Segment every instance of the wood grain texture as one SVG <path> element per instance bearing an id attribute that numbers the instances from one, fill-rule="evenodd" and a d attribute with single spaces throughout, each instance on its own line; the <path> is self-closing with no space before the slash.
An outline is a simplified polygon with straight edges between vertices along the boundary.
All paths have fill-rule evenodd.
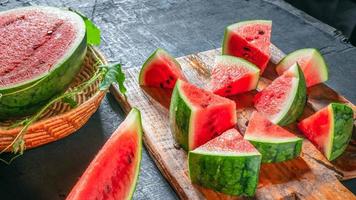
<path id="1" fill-rule="evenodd" d="M 168 109 L 171 92 L 150 88 L 141 88 L 138 84 L 138 75 L 141 67 L 126 69 L 128 93 L 126 98 L 119 95 L 115 86 L 111 87 L 111 91 L 119 101 L 127 113 L 132 107 L 137 107 L 142 111 L 145 145 L 161 171 L 182 199 L 234 199 L 238 198 L 218 193 L 211 190 L 192 185 L 188 177 L 186 152 L 178 147 L 173 138 L 170 130 Z M 261 168 L 260 179 L 256 195 L 256 199 L 283 199 L 287 198 L 306 199 L 356 199 L 354 195 L 341 184 L 338 179 L 356 177 L 355 150 L 352 142 L 342 157 L 331 164 L 308 140 L 304 140 L 302 153 L 299 158 L 286 162 L 274 164 L 263 164 Z M 210 70 L 214 63 L 214 57 L 220 53 L 220 48 L 178 58 L 183 70 L 189 81 L 204 88 L 209 80 Z M 307 117 L 330 102 L 335 101 L 347 103 L 355 109 L 354 105 L 325 85 L 322 84 L 308 89 L 309 99 L 302 118 Z M 238 120 L 238 129 L 244 134 L 250 114 L 254 110 L 251 103 L 254 92 L 244 94 L 233 97 L 237 104 Z M 284 55 L 278 48 L 272 46 L 272 57 L 266 72 L 258 85 L 258 90 L 264 89 L 276 76 L 274 66 Z M 287 128 L 300 136 L 294 123 Z"/>

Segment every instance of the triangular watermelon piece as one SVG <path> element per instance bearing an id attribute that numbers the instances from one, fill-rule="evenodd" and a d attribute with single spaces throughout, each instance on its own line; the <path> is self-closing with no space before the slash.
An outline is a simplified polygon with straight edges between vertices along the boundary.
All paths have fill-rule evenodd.
<path id="1" fill-rule="evenodd" d="M 172 132 L 177 142 L 186 150 L 192 150 L 212 139 L 228 129 L 234 127 L 237 121 L 236 110 L 235 112 L 236 106 L 235 102 L 229 99 L 225 98 L 204 90 L 184 81 L 178 80 L 172 94 L 170 109 L 170 121 Z"/>
<path id="2" fill-rule="evenodd" d="M 301 121 L 298 125 L 298 127 L 304 134 L 325 156 L 329 160 L 334 160 L 342 154 L 346 148 L 350 140 L 352 135 L 353 123 L 353 110 L 348 106 L 344 104 L 336 103 L 332 103 L 315 113 L 311 116 Z"/>
<path id="3" fill-rule="evenodd" d="M 209 84 L 210 90 L 217 94 L 221 96 L 229 96 L 253 90 L 256 88 L 259 78 L 259 74 L 260 70 L 253 64 L 244 59 L 232 56 L 226 55 L 217 56 L 215 60 L 215 65 L 211 72 L 211 80 Z"/>
<path id="4" fill-rule="evenodd" d="M 249 121 L 248 126 L 245 133 L 244 138 L 252 143 L 258 150 L 262 155 L 262 162 L 268 163 L 275 162 L 280 162 L 292 159 L 300 155 L 303 140 L 300 138 L 279 126 L 274 124 L 271 122 L 261 114 L 255 111 L 253 112 Z"/>
<path id="5" fill-rule="evenodd" d="M 217 138 L 211 140 L 193 151 L 190 151 L 188 157 L 189 173 L 192 183 L 224 193 L 232 195 L 238 195 L 253 196 L 255 193 L 258 181 L 261 159 L 261 154 L 246 140 L 244 140 L 240 133 L 235 129 L 229 129 Z"/>
<path id="6" fill-rule="evenodd" d="M 260 92 L 254 97 L 254 105 L 257 111 L 261 113 L 273 123 L 280 125 L 286 125 L 292 123 L 302 114 L 306 100 L 306 89 L 305 82 L 303 74 L 298 65 L 299 64 L 295 64 L 281 75 L 281 76 L 277 78 L 269 85 Z"/>
<path id="7" fill-rule="evenodd" d="M 107 199 L 114 199 L 127 200 L 131 199 L 134 192 L 140 168 L 142 149 L 142 128 L 140 111 L 134 107 L 125 119 L 108 140 L 85 171 L 66 199 L 69 200 Z"/>
<path id="8" fill-rule="evenodd" d="M 298 63 L 302 70 L 306 80 L 306 86 L 308 87 L 324 82 L 328 79 L 328 68 L 323 57 L 317 49 L 310 48 L 303 49 L 297 50 L 289 54 L 280 61 L 276 68 L 277 74 L 281 74 L 285 71 L 296 62 Z"/>
<path id="9" fill-rule="evenodd" d="M 176 59 L 169 54 L 164 50 L 159 48 L 153 52 L 143 65 L 140 72 L 139 79 L 139 84 L 142 86 L 154 87 L 172 89 L 176 83 L 177 79 L 186 80 L 186 79 L 179 63 L 175 60 Z"/>
<path id="10" fill-rule="evenodd" d="M 262 74 L 268 63 L 270 58 L 270 42 L 272 25 L 272 21 L 266 20 L 252 20 L 250 21 L 245 21 L 234 24 L 226 27 L 224 37 L 222 49 L 222 54 L 230 55 L 243 58 L 253 63 L 260 68 L 260 73 Z"/>

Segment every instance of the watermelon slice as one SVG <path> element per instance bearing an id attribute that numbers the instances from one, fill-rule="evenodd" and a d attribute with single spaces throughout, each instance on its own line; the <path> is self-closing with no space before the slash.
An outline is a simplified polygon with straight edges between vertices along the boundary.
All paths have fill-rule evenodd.
<path id="1" fill-rule="evenodd" d="M 12 117 L 27 115 L 36 111 L 51 98 L 68 87 L 79 70 L 86 54 L 87 43 L 86 42 L 86 28 L 82 17 L 75 13 L 67 10 L 50 7 L 35 6 L 31 7 L 24 7 L 6 11 L 0 13 L 0 33 L 1 37 L 0 48 L 0 92 L 1 96 L 0 101 L 0 118 L 5 119 Z"/>
<path id="2" fill-rule="evenodd" d="M 237 121 L 236 112 L 235 113 L 236 106 L 233 101 L 204 90 L 184 81 L 178 80 L 172 94 L 170 109 L 170 121 L 172 132 L 176 140 L 186 151 L 195 149 L 197 147 L 205 143 L 228 129 L 233 128 Z"/>
<path id="3" fill-rule="evenodd" d="M 298 125 L 298 127 L 311 142 L 325 155 L 328 160 L 334 160 L 342 154 L 346 148 L 350 140 L 352 135 L 353 123 L 353 110 L 348 106 L 343 104 L 337 103 L 331 103 L 326 107 L 307 118 L 301 121 Z"/>
<path id="4" fill-rule="evenodd" d="M 119 200 L 131 199 L 135 188 L 138 177 L 141 159 L 142 143 L 142 129 L 140 112 L 135 108 L 133 108 L 124 121 L 116 130 L 102 148 L 96 156 L 72 190 L 66 199 L 69 200 L 107 199 L 121 199 Z"/>
<path id="5" fill-rule="evenodd" d="M 139 84 L 142 86 L 155 87 L 171 89 L 174 87 L 177 79 L 187 80 L 186 79 L 182 71 L 179 63 L 170 55 L 162 49 L 158 48 L 157 50 L 153 52 L 143 65 L 140 72 L 139 79 Z"/>
<path id="6" fill-rule="evenodd" d="M 279 63 L 276 67 L 277 74 L 281 74 L 285 71 L 292 65 L 297 62 L 300 66 L 304 74 L 306 81 L 306 86 L 308 87 L 324 82 L 328 79 L 328 68 L 325 62 L 323 57 L 317 49 L 309 48 L 301 49 L 293 52 L 289 54 L 279 62 Z"/>
<path id="7" fill-rule="evenodd" d="M 210 90 L 217 94 L 221 96 L 228 96 L 236 94 L 245 92 L 256 89 L 257 84 L 259 79 L 259 74 L 260 70 L 253 64 L 243 59 L 227 55 L 223 55 L 221 56 L 217 56 L 215 60 L 215 66 L 211 73 Z"/>
<path id="8" fill-rule="evenodd" d="M 244 58 L 249 61 L 253 63 L 260 68 L 260 73 L 262 74 L 268 63 L 270 58 L 270 39 L 271 35 L 272 21 L 264 20 L 253 20 L 249 21 L 245 21 L 234 24 L 227 27 L 225 31 L 222 49 L 222 53 L 225 54 Z"/>
<path id="9" fill-rule="evenodd" d="M 302 114 L 306 100 L 306 91 L 305 80 L 303 74 L 298 65 L 299 64 L 295 64 L 281 75 L 281 76 L 277 78 L 268 86 L 256 95 L 254 99 L 254 105 L 257 110 L 270 120 L 273 124 L 286 125 L 292 123 Z"/>
<path id="10" fill-rule="evenodd" d="M 230 129 L 218 137 L 210 141 L 193 151 L 190 151 L 188 157 L 189 173 L 192 183 L 224 193 L 231 195 L 238 195 L 253 196 L 255 193 L 258 181 L 261 159 L 261 155 L 248 141 L 244 139 L 236 129 Z"/>
<path id="11" fill-rule="evenodd" d="M 244 138 L 252 143 L 258 150 L 262 155 L 262 162 L 267 163 L 276 162 L 280 162 L 292 159 L 300 155 L 301 150 L 302 146 L 302 139 L 293 134 L 279 126 L 272 123 L 266 118 L 262 115 L 255 111 L 252 115 L 249 121 L 247 129 L 245 133 Z"/>

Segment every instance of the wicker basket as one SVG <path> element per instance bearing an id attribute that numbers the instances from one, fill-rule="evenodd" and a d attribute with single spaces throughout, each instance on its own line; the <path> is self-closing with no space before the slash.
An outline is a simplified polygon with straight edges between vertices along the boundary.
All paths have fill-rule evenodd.
<path id="1" fill-rule="evenodd" d="M 78 104 L 73 110 L 68 104 L 60 102 L 54 104 L 46 110 L 38 121 L 30 125 L 24 136 L 25 144 L 27 149 L 33 148 L 44 144 L 58 140 L 74 132 L 83 126 L 97 109 L 106 93 L 98 89 L 99 81 L 98 80 L 75 97 Z M 95 48 L 89 47 L 81 70 L 73 82 L 68 89 L 69 90 L 92 77 L 97 68 L 96 64 L 99 58 L 103 64 L 107 64 L 107 62 L 103 55 Z M 21 129 L 20 127 L 9 129 L 10 125 L 19 119 L 10 121 L 0 122 L 0 150 L 4 149 L 10 145 Z M 7 151 L 11 151 L 13 149 L 8 147 Z"/>

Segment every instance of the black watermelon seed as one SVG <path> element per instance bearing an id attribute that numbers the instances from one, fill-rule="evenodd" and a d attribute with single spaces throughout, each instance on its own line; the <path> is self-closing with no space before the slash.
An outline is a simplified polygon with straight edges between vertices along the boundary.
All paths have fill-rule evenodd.
<path id="1" fill-rule="evenodd" d="M 242 48 L 246 51 L 251 51 L 250 48 L 246 47 L 244 47 Z"/>
<path id="2" fill-rule="evenodd" d="M 254 38 L 257 39 L 260 37 L 256 35 Z"/>
<path id="3" fill-rule="evenodd" d="M 231 89 L 233 87 L 230 85 L 228 85 L 227 88 Z"/>
<path id="4" fill-rule="evenodd" d="M 263 35 L 265 32 L 262 30 L 260 30 L 259 29 L 258 34 Z"/>
<path id="5" fill-rule="evenodd" d="M 208 104 L 204 103 L 200 105 L 202 106 L 200 107 L 204 108 L 208 107 Z"/>
<path id="6" fill-rule="evenodd" d="M 174 80 L 174 77 L 173 76 L 169 76 L 170 81 L 171 80 Z"/>
<path id="7" fill-rule="evenodd" d="M 163 88 L 164 86 L 164 84 L 162 83 L 160 83 L 160 87 Z"/>
<path id="8" fill-rule="evenodd" d="M 170 80 L 168 78 L 166 81 L 167 84 L 170 84 Z"/>

